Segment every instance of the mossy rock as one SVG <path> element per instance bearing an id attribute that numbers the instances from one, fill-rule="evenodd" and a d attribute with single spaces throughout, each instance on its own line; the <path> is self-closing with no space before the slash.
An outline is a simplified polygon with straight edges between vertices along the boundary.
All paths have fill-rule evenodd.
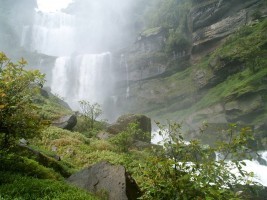
<path id="1" fill-rule="evenodd" d="M 115 135 L 123 131 L 126 131 L 129 124 L 133 123 L 137 123 L 138 124 L 138 128 L 140 128 L 143 133 L 149 133 L 149 136 L 147 137 L 142 137 L 134 138 L 145 142 L 149 142 L 150 144 L 151 138 L 151 119 L 144 115 L 128 114 L 129 115 L 124 115 L 118 118 L 116 123 L 113 124 L 107 128 L 107 132 L 108 132 Z"/>

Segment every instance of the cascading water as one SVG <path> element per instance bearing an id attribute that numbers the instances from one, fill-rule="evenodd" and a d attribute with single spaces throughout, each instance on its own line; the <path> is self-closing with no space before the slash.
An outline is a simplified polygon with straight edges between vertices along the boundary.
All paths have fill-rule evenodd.
<path id="1" fill-rule="evenodd" d="M 251 172 L 253 172 L 254 175 L 253 180 L 267 187 L 267 151 L 262 151 L 264 152 L 259 152 L 257 158 L 250 160 L 243 160 L 243 161 L 245 164 L 246 165 L 242 167 L 243 170 L 250 173 Z M 224 158 L 225 157 L 221 154 L 217 152 L 216 153 L 216 160 L 220 160 Z M 232 172 L 239 174 L 239 173 L 238 169 L 234 168 Z M 231 162 L 230 160 L 226 162 Z M 261 162 L 258 161 L 261 160 Z"/>
<path id="2" fill-rule="evenodd" d="M 51 73 L 51 82 L 47 84 L 51 87 L 51 91 L 64 99 L 70 106 L 73 110 L 79 110 L 79 105 L 78 101 L 82 100 L 86 100 L 92 103 L 96 102 L 103 105 L 112 95 L 113 79 L 111 71 L 111 55 L 109 52 L 97 54 L 87 54 L 86 49 L 82 49 L 83 41 L 79 36 L 82 26 L 77 22 L 82 19 L 77 20 L 75 16 L 60 11 L 48 12 L 42 12 L 37 9 L 35 15 L 34 24 L 25 26 L 21 38 L 21 46 L 31 50 L 31 51 L 55 57 L 57 57 Z M 92 22 L 90 25 L 85 24 L 92 28 Z M 96 34 L 93 30 L 90 34 Z M 79 54 L 78 52 L 84 52 Z"/>
<path id="3" fill-rule="evenodd" d="M 111 55 L 108 51 L 107 53 L 97 54 L 93 54 L 79 55 L 75 57 L 59 57 L 56 61 L 55 66 L 52 72 L 52 81 L 51 86 L 52 92 L 57 94 L 65 99 L 73 109 L 78 109 L 78 100 L 87 100 L 91 102 L 96 102 L 102 104 L 112 90 L 112 84 L 111 61 Z"/>
<path id="4" fill-rule="evenodd" d="M 31 51 L 35 51 L 44 54 L 54 56 L 65 56 L 71 54 L 75 46 L 74 41 L 75 32 L 74 31 L 75 18 L 68 14 L 61 12 L 44 13 L 39 11 L 35 13 L 35 18 L 34 23 L 32 27 L 26 26 L 23 28 L 23 32 L 21 40 L 21 46 L 28 47 Z"/>
<path id="5" fill-rule="evenodd" d="M 127 99 L 130 95 L 129 79 L 129 70 L 127 61 L 124 55 L 122 53 L 120 61 L 120 66 L 121 68 L 125 68 L 126 78 L 126 92 L 125 96 Z"/>

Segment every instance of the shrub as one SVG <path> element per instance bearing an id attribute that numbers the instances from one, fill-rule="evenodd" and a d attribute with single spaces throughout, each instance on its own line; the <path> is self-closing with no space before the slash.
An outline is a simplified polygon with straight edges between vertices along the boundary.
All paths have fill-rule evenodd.
<path id="1" fill-rule="evenodd" d="M 239 162 L 238 155 L 247 149 L 246 145 L 248 140 L 251 139 L 251 133 L 249 129 L 245 128 L 238 131 L 234 134 L 236 130 L 236 126 L 231 126 L 227 132 L 229 141 L 225 142 L 221 142 L 214 148 L 209 147 L 203 148 L 198 140 L 191 140 L 190 143 L 184 143 L 180 125 L 176 123 L 170 123 L 166 125 L 162 125 L 158 124 L 160 129 L 159 134 L 163 136 L 164 140 L 163 148 L 154 149 L 151 156 L 147 161 L 145 165 L 140 165 L 140 169 L 139 172 L 143 179 L 141 183 L 141 187 L 144 191 L 143 199 L 241 199 L 245 198 L 240 196 L 235 192 L 234 188 L 241 184 L 252 184 L 251 180 L 246 178 L 252 175 L 248 174 L 242 170 L 243 162 Z M 220 160 L 211 159 L 212 155 L 216 151 L 224 153 L 224 158 Z M 231 163 L 224 161 L 231 154 L 236 156 Z M 237 175 L 230 171 L 234 167 L 239 170 L 240 175 Z"/>
<path id="2" fill-rule="evenodd" d="M 129 149 L 133 144 L 135 140 L 135 138 L 146 138 L 146 134 L 144 133 L 138 128 L 140 126 L 136 123 L 130 123 L 125 131 L 123 131 L 118 134 L 110 139 L 110 142 L 115 145 L 118 151 L 123 152 L 128 152 Z"/>
<path id="3" fill-rule="evenodd" d="M 0 149 L 9 149 L 13 144 L 14 146 L 16 140 L 20 138 L 27 138 L 34 137 L 39 131 L 41 127 L 42 123 L 40 116 L 39 116 L 37 108 L 34 106 L 32 98 L 39 90 L 38 89 L 44 82 L 44 75 L 37 71 L 38 70 L 28 71 L 23 68 L 27 63 L 23 58 L 16 64 L 10 61 L 4 53 L 0 51 Z"/>

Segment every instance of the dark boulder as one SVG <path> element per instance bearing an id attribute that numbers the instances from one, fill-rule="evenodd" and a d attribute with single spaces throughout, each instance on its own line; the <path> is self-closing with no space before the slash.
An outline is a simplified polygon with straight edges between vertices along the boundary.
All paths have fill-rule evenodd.
<path id="1" fill-rule="evenodd" d="M 124 167 L 120 165 L 113 165 L 107 162 L 103 161 L 72 175 L 67 180 L 71 183 L 79 187 L 87 190 L 94 193 L 106 192 L 109 200 L 133 200 L 137 199 L 140 195 L 140 190 L 135 182 L 126 171 Z"/>
<path id="2" fill-rule="evenodd" d="M 145 115 L 127 114 L 129 115 L 124 115 L 118 118 L 116 123 L 115 123 L 111 125 L 107 128 L 107 132 L 111 133 L 112 134 L 117 134 L 123 131 L 125 131 L 130 123 L 137 123 L 140 129 L 143 133 L 149 133 L 149 137 L 146 137 L 134 138 L 141 141 L 148 142 L 150 143 L 151 139 L 151 119 L 145 116 Z"/>
<path id="3" fill-rule="evenodd" d="M 52 124 L 52 125 L 57 127 L 60 128 L 64 129 L 71 130 L 74 128 L 77 123 L 77 118 L 75 114 L 71 115 L 63 116 L 57 120 L 53 121 Z"/>

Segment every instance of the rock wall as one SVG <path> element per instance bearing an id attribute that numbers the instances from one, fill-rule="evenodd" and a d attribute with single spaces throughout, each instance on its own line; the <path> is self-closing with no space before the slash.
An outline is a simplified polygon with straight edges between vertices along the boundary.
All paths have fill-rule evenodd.
<path id="1" fill-rule="evenodd" d="M 220 127 L 225 127 L 226 123 L 235 122 L 243 124 L 249 124 L 253 127 L 258 130 L 264 131 L 266 116 L 265 89 L 252 88 L 237 94 L 222 98 L 221 101 L 213 103 L 206 103 L 203 101 L 210 101 L 206 95 L 219 85 L 226 82 L 229 77 L 239 74 L 241 82 L 243 77 L 242 73 L 246 68 L 245 62 L 242 58 L 234 59 L 228 59 L 219 55 L 208 60 L 204 59 L 215 50 L 221 48 L 229 36 L 237 32 L 244 25 L 252 26 L 257 23 L 259 19 L 263 20 L 267 15 L 267 4 L 262 0 L 248 0 L 244 1 L 240 0 L 203 0 L 201 1 L 194 1 L 193 7 L 188 14 L 187 25 L 190 31 L 188 37 L 191 41 L 191 48 L 180 52 L 173 52 L 173 54 L 167 54 L 164 50 L 168 36 L 168 30 L 158 27 L 146 30 L 138 36 L 136 42 L 130 47 L 119 52 L 119 55 L 123 55 L 124 63 L 127 63 L 127 71 L 123 66 L 119 69 L 125 69 L 120 71 L 121 82 L 118 82 L 118 86 L 116 93 L 117 110 L 121 113 L 143 113 L 153 118 L 160 119 L 172 119 L 183 121 L 185 126 L 192 130 L 197 130 L 204 120 L 208 121 L 211 124 L 225 124 Z M 266 80 L 263 78 L 259 80 L 262 88 L 266 88 Z M 154 72 L 157 68 L 161 70 Z M 201 101 L 202 106 L 199 105 Z"/>

